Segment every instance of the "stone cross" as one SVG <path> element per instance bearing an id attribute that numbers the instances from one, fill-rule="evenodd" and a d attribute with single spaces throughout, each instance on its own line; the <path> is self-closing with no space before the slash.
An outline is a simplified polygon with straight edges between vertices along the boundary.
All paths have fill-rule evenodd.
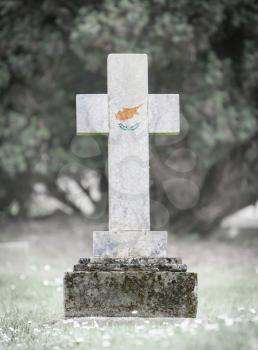
<path id="1" fill-rule="evenodd" d="M 77 130 L 77 135 L 94 134 L 108 134 L 108 166 L 109 188 L 109 231 L 98 231 L 93 233 L 93 256 L 98 257 L 133 257 L 137 256 L 160 257 L 166 256 L 167 233 L 163 231 L 150 231 L 149 167 L 149 134 L 179 134 L 179 96 L 175 94 L 148 94 L 148 63 L 146 54 L 110 54 L 108 58 L 107 68 L 108 94 L 80 94 L 76 96 Z"/>

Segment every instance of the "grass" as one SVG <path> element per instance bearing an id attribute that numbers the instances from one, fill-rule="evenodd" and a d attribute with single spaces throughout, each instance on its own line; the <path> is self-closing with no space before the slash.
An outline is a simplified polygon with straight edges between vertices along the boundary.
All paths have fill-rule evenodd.
<path id="1" fill-rule="evenodd" d="M 258 349 L 258 276 L 254 267 L 243 266 L 231 266 L 221 269 L 204 269 L 199 271 L 199 297 L 198 318 L 194 320 L 178 319 L 100 319 L 96 318 L 64 320 L 63 315 L 63 303 L 61 271 L 38 271 L 25 275 L 6 273 L 0 274 L 0 349 L 51 349 L 55 350 L 62 349 L 170 349 Z"/>
<path id="2" fill-rule="evenodd" d="M 63 297 L 62 280 L 64 273 L 79 257 L 89 256 L 91 244 L 90 238 L 95 228 L 79 218 L 71 217 L 61 219 L 53 218 L 48 220 L 19 223 L 11 223 L 1 228 L 0 245 L 0 349 L 48 350 L 69 349 L 86 349 L 93 350 L 110 349 L 157 350 L 161 349 L 192 350 L 242 350 L 258 350 L 258 259 L 257 252 L 258 246 L 257 233 L 253 241 L 246 234 L 232 242 L 219 239 L 200 240 L 188 237 L 187 240 L 170 236 L 169 256 L 182 256 L 192 271 L 198 272 L 199 285 L 198 296 L 198 317 L 194 319 L 150 319 L 132 318 L 124 319 L 108 318 L 104 319 L 96 318 L 65 320 L 63 316 Z M 13 248 L 12 244 L 9 252 L 1 247 L 1 242 L 15 242 L 20 240 L 27 243 L 28 249 L 23 252 Z"/>

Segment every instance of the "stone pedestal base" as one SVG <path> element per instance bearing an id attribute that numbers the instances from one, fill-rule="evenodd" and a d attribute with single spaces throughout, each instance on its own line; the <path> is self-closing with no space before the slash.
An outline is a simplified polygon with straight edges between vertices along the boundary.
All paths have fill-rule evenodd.
<path id="1" fill-rule="evenodd" d="M 67 272 L 64 277 L 65 317 L 81 317 L 98 316 L 107 317 L 111 316 L 124 317 L 132 316 L 145 317 L 195 317 L 197 310 L 197 274 L 186 272 L 187 266 L 178 258 L 131 258 L 122 259 L 116 258 L 94 258 L 90 259 L 80 259 L 79 264 L 74 266 L 74 272 Z"/>

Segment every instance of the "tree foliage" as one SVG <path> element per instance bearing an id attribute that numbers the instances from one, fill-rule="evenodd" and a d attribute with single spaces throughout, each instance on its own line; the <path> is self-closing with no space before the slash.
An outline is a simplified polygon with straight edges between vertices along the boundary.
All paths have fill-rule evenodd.
<path id="1" fill-rule="evenodd" d="M 255 183 L 258 173 L 256 139 L 257 131 L 258 43 L 258 6 L 255 0 L 221 0 L 214 2 L 201 0 L 193 1 L 187 0 L 175 1 L 161 0 L 143 1 L 137 0 L 75 1 L 61 0 L 29 1 L 12 0 L 0 3 L 0 94 L 1 98 L 0 147 L 0 209 L 8 214 L 13 202 L 19 203 L 20 214 L 26 214 L 35 183 L 42 182 L 51 194 L 78 210 L 67 194 L 58 184 L 60 177 L 65 175 L 76 180 L 82 190 L 96 204 L 84 180 L 85 172 L 92 169 L 99 175 L 101 190 L 106 191 L 107 182 L 105 170 L 107 151 L 106 138 L 75 138 L 75 112 L 74 99 L 76 93 L 100 93 L 106 91 L 106 57 L 111 52 L 122 52 L 147 53 L 149 58 L 149 92 L 154 93 L 172 92 L 181 94 L 182 131 L 178 137 L 151 136 L 151 174 L 153 182 L 151 193 L 154 203 L 163 209 L 153 216 L 153 226 L 157 224 L 165 206 L 169 212 L 170 223 L 179 231 L 192 230 L 206 232 L 216 226 L 224 216 L 257 200 L 258 194 Z M 218 195 L 222 199 L 225 194 L 227 205 L 221 211 L 213 206 Z M 253 187 L 255 193 L 244 198 L 245 188 L 239 192 L 239 183 Z M 211 172 L 215 169 L 217 174 L 215 188 L 211 191 Z M 234 152 L 241 152 L 243 145 L 251 150 L 236 157 Z M 232 164 L 232 172 L 223 171 Z M 85 149 L 92 156 L 83 156 Z M 236 180 L 239 168 L 242 177 Z M 231 194 L 228 199 L 228 188 Z M 219 174 L 218 163 L 221 167 Z"/>

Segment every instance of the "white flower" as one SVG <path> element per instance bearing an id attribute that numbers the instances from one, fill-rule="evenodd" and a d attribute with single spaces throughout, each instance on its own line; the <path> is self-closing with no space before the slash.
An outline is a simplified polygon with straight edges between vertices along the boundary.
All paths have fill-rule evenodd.
<path id="1" fill-rule="evenodd" d="M 108 347 L 112 344 L 107 340 L 104 340 L 102 344 L 103 347 Z"/>
<path id="2" fill-rule="evenodd" d="M 224 321 L 226 326 L 232 326 L 234 324 L 234 320 L 230 318 L 225 318 L 225 320 Z"/>
<path id="3" fill-rule="evenodd" d="M 75 342 L 79 344 L 80 343 L 84 342 L 84 338 L 80 337 L 79 337 L 75 339 Z"/>
<path id="4" fill-rule="evenodd" d="M 49 271 L 51 268 L 51 266 L 47 264 L 44 266 L 44 270 L 47 271 Z"/>
<path id="5" fill-rule="evenodd" d="M 137 310 L 133 310 L 131 313 L 134 315 L 138 314 L 138 311 Z"/>
<path id="6" fill-rule="evenodd" d="M 205 330 L 211 331 L 212 330 L 217 331 L 219 328 L 220 327 L 216 324 L 206 324 L 204 327 Z"/>
<path id="7" fill-rule="evenodd" d="M 94 326 L 94 327 L 99 328 L 99 326 L 95 319 L 93 320 Z"/>
<path id="8" fill-rule="evenodd" d="M 182 331 L 186 331 L 188 327 L 189 323 L 189 320 L 187 319 L 183 321 L 180 325 L 180 327 Z"/>
<path id="9" fill-rule="evenodd" d="M 63 284 L 62 278 L 55 278 L 54 283 L 53 281 L 53 285 L 58 286 L 62 286 Z"/>
<path id="10" fill-rule="evenodd" d="M 145 329 L 144 325 L 136 325 L 136 329 L 138 330 L 142 330 Z"/>
<path id="11" fill-rule="evenodd" d="M 68 319 L 64 320 L 64 323 L 73 323 L 75 321 L 72 319 Z"/>
<path id="12" fill-rule="evenodd" d="M 193 321 L 197 324 L 202 324 L 202 319 L 196 319 Z"/>
<path id="13" fill-rule="evenodd" d="M 111 339 L 111 338 L 110 334 L 104 334 L 103 337 L 103 339 Z"/>
<path id="14" fill-rule="evenodd" d="M 234 320 L 231 318 L 230 318 L 225 314 L 221 315 L 219 315 L 218 318 L 224 321 L 224 322 L 226 326 L 230 326 L 234 324 Z"/>
<path id="15" fill-rule="evenodd" d="M 228 317 L 226 316 L 228 315 L 222 314 L 220 315 L 218 315 L 217 318 L 223 320 Z"/>

